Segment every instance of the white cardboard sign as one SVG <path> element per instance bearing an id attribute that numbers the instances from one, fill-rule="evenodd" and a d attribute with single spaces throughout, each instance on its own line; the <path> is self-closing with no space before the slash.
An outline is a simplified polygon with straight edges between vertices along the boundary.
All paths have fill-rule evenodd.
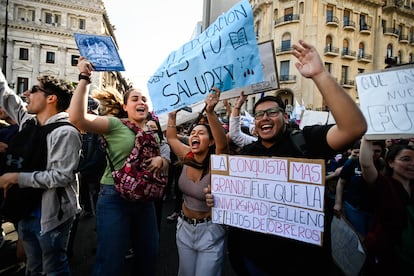
<path id="1" fill-rule="evenodd" d="M 368 139 L 403 138 L 407 138 L 414 137 L 414 65 L 408 65 L 371 73 L 366 73 L 356 76 L 356 80 L 360 102 L 360 107 L 364 115 L 368 125 L 368 129 L 366 135 Z"/>

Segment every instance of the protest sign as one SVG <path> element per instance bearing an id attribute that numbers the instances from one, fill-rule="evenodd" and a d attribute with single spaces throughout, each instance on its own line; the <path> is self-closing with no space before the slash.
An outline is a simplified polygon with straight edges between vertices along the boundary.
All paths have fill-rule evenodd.
<path id="1" fill-rule="evenodd" d="M 221 100 L 239 97 L 241 91 L 243 91 L 244 95 L 247 95 L 259 93 L 277 89 L 280 87 L 279 82 L 276 63 L 276 56 L 274 50 L 274 40 L 262 42 L 258 44 L 259 54 L 262 66 L 264 81 L 250 85 L 246 87 L 238 87 L 225 92 L 221 94 L 220 98 Z"/>
<path id="2" fill-rule="evenodd" d="M 346 276 L 351 276 L 360 275 L 360 272 L 365 262 L 366 257 L 365 250 L 360 239 L 358 235 L 351 225 L 344 217 L 338 218 L 334 216 L 331 223 L 331 250 L 333 259 L 337 265 L 342 271 Z"/>
<path id="3" fill-rule="evenodd" d="M 239 2 L 227 12 L 223 14 L 202 33 L 169 55 L 165 61 L 148 81 L 148 90 L 156 115 L 168 112 L 203 101 L 214 86 L 224 92 L 236 87 L 241 87 L 260 82 L 264 80 L 253 21 L 253 14 L 249 1 L 244 0 Z"/>
<path id="4" fill-rule="evenodd" d="M 334 124 L 336 123 L 331 113 L 326 111 L 322 111 L 304 110 L 301 117 L 300 121 L 299 128 L 302 129 L 306 126 L 315 125 L 319 125 Z"/>
<path id="5" fill-rule="evenodd" d="M 324 160 L 315 159 L 283 158 L 272 158 L 226 155 L 211 155 L 211 191 L 214 196 L 215 205 L 212 209 L 212 222 L 224 224 L 253 231 L 276 235 L 321 246 L 324 227 L 324 200 L 325 164 Z"/>
<path id="6" fill-rule="evenodd" d="M 124 66 L 114 42 L 112 36 L 104 36 L 74 33 L 74 37 L 78 47 L 81 56 L 85 56 L 94 66 L 94 71 L 125 71 Z"/>
<path id="7" fill-rule="evenodd" d="M 356 76 L 356 80 L 360 102 L 360 106 L 368 125 L 368 129 L 365 135 L 368 139 L 403 138 L 407 138 L 414 137 L 414 65 L 402 66 L 371 73 L 364 73 Z"/>

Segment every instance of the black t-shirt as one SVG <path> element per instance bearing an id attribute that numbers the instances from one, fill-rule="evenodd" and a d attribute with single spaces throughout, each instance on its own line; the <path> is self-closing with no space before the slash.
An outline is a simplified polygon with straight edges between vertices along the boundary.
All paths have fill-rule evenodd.
<path id="1" fill-rule="evenodd" d="M 301 275 L 314 271 L 319 273 L 324 270 L 324 266 L 328 267 L 329 257 L 327 251 L 318 246 L 278 236 L 245 230 L 239 228 L 229 227 L 229 245 L 230 258 L 233 267 L 239 275 L 248 275 L 243 268 L 243 256 L 246 256 L 271 275 Z M 332 125 L 314 126 L 305 127 L 302 131 L 306 144 L 307 152 L 306 156 L 295 146 L 290 137 L 290 129 L 278 137 L 277 136 L 275 145 L 269 148 L 264 147 L 260 140 L 246 146 L 239 153 L 243 155 L 260 156 L 289 157 L 319 159 L 329 159 L 337 153 L 327 144 L 326 135 Z"/>

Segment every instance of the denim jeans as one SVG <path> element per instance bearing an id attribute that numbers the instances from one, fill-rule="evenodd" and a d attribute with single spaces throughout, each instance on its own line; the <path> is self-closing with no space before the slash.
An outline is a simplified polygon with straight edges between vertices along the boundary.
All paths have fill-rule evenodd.
<path id="1" fill-rule="evenodd" d="M 93 275 L 99 276 L 110 275 L 121 275 L 124 270 L 126 252 L 132 247 L 134 255 L 132 262 L 132 275 L 155 275 L 157 257 L 159 245 L 159 235 L 157 225 L 154 202 L 131 202 L 122 198 L 112 185 L 101 185 L 97 205 L 96 215 L 97 249 L 93 271 Z"/>
<path id="2" fill-rule="evenodd" d="M 19 220 L 18 227 L 18 234 L 23 243 L 23 246 L 27 257 L 26 268 L 26 275 L 71 275 L 69 263 L 66 251 L 71 227 L 74 219 L 69 219 L 54 229 L 40 236 L 40 218 L 34 217 Z"/>
<path id="3" fill-rule="evenodd" d="M 210 221 L 193 225 L 186 222 L 180 217 L 178 217 L 176 235 L 176 240 L 179 257 L 179 267 L 178 276 L 196 275 L 211 276 L 222 275 L 226 248 L 226 231 L 224 226 L 220 224 L 215 224 Z"/>

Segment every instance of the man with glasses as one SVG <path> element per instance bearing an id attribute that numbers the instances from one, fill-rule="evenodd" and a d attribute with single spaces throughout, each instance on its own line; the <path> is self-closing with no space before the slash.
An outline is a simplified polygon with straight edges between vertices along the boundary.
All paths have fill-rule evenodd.
<path id="1" fill-rule="evenodd" d="M 343 151 L 366 131 L 367 125 L 362 113 L 354 101 L 338 84 L 325 68 L 319 55 L 314 47 L 300 40 L 299 45 L 294 44 L 292 53 L 298 60 L 296 67 L 303 77 L 312 79 L 318 88 L 335 119 L 337 125 L 319 125 L 304 127 L 302 132 L 306 149 L 306 153 L 300 150 L 293 141 L 291 134 L 292 130 L 288 126 L 288 116 L 285 110 L 285 105 L 281 98 L 272 96 L 266 96 L 258 100 L 254 107 L 255 129 L 259 139 L 241 149 L 240 155 L 290 157 L 320 159 L 318 158 L 328 159 Z M 228 248 L 233 269 L 240 275 L 305 275 L 309 274 L 326 275 L 332 275 L 331 258 L 328 248 L 323 248 L 310 244 L 282 237 L 250 231 L 229 226 L 229 233 Z M 210 206 L 214 204 L 214 197 L 208 192 L 205 199 Z"/>
<path id="2" fill-rule="evenodd" d="M 6 197 L 18 188 L 37 188 L 34 190 L 44 190 L 41 194 L 41 202 L 37 203 L 36 208 L 29 210 L 29 214 L 18 221 L 18 235 L 22 241 L 27 256 L 26 269 L 26 275 L 71 275 L 66 249 L 71 226 L 79 207 L 77 199 L 75 171 L 79 162 L 81 143 L 79 131 L 69 123 L 68 115 L 65 111 L 69 105 L 73 90 L 72 84 L 51 76 L 38 76 L 39 83 L 25 93 L 27 104 L 16 94 L 10 89 L 4 76 L 0 72 L 0 105 L 19 126 L 19 131 L 13 139 L 14 143 L 17 136 L 21 141 L 33 144 L 32 148 L 26 151 L 25 160 L 15 160 L 13 155 L 9 155 L 12 161 L 3 165 L 10 170 L 0 175 L 0 190 Z M 40 163 L 37 170 L 26 169 L 37 166 L 36 161 Z M 32 130 L 41 135 L 36 138 Z M 14 164 L 20 164 L 20 161 L 22 165 L 11 168 Z M 44 132 L 38 129 L 46 129 L 51 130 Z M 23 138 L 22 133 L 28 133 Z"/>

